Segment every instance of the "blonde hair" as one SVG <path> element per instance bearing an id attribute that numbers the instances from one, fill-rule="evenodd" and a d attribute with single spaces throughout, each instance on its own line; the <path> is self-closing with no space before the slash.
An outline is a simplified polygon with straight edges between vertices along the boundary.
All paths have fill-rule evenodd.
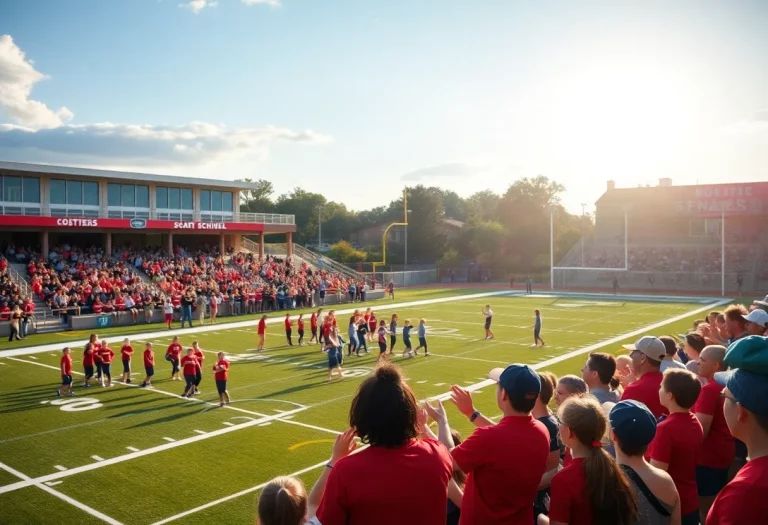
<path id="1" fill-rule="evenodd" d="M 298 479 L 287 476 L 282 476 L 273 479 L 265 486 L 259 498 L 257 506 L 257 525 L 299 525 L 306 516 L 307 508 L 307 494 L 303 483 Z"/>

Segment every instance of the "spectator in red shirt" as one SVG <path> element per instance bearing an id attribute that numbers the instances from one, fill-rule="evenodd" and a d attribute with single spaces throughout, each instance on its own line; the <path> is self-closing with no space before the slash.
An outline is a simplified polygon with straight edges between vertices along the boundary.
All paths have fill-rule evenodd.
<path id="1" fill-rule="evenodd" d="M 606 433 L 608 424 L 604 411 L 596 399 L 590 396 L 568 398 L 559 408 L 559 429 L 561 442 L 572 450 L 573 460 L 552 479 L 549 516 L 539 516 L 539 525 L 557 524 L 580 525 L 606 524 L 625 525 L 634 524 L 638 514 L 637 498 L 625 473 L 602 447 L 601 440 Z"/>
<path id="2" fill-rule="evenodd" d="M 732 370 L 718 373 L 714 377 L 715 381 L 725 388 L 722 393 L 724 400 L 723 410 L 726 422 L 733 436 L 744 442 L 747 448 L 749 461 L 717 496 L 706 520 L 707 525 L 738 525 L 761 522 L 768 514 L 768 429 L 768 340 L 758 336 L 748 336 L 731 345 L 725 357 L 725 364 Z"/>
<path id="3" fill-rule="evenodd" d="M 179 341 L 179 337 L 175 336 L 172 341 L 172 342 L 168 347 L 166 353 L 166 358 L 172 365 L 172 371 L 171 380 L 181 380 L 180 375 L 180 362 L 182 350 L 182 346 Z"/>
<path id="4" fill-rule="evenodd" d="M 418 416 L 420 412 L 414 394 L 397 367 L 390 364 L 384 364 L 376 368 L 373 376 L 365 380 L 359 387 L 350 409 L 350 424 L 362 441 L 370 446 L 361 452 L 328 464 L 327 469 L 331 469 L 324 495 L 317 512 L 317 521 L 324 525 L 387 525 L 396 524 L 445 525 L 447 508 L 447 488 L 453 474 L 450 455 L 443 445 L 431 438 L 419 439 L 421 432 Z"/>
<path id="5" fill-rule="evenodd" d="M 437 410 L 429 408 L 430 414 L 437 419 L 440 439 L 451 451 L 455 466 L 467 474 L 460 519 L 460 524 L 513 524 L 528 525 L 533 522 L 533 503 L 548 462 L 550 447 L 550 437 L 547 428 L 531 414 L 541 390 L 541 383 L 537 373 L 526 365 L 511 365 L 504 369 L 498 368 L 490 371 L 489 377 L 497 381 L 496 404 L 505 416 L 496 425 L 474 408 L 470 391 L 452 385 L 452 400 L 460 411 L 477 427 L 467 439 L 454 448 L 445 412 L 439 406 Z"/>
<path id="6" fill-rule="evenodd" d="M 257 330 L 258 336 L 258 340 L 257 351 L 263 351 L 266 337 L 266 320 L 268 316 L 264 314 L 259 321 Z"/>
<path id="7" fill-rule="evenodd" d="M 293 346 L 291 337 L 292 335 L 292 322 L 290 318 L 290 314 L 286 313 L 284 321 L 285 326 L 285 330 L 287 341 L 290 346 Z"/>
<path id="8" fill-rule="evenodd" d="M 131 358 L 134 351 L 132 347 L 128 338 L 125 338 L 123 344 L 121 348 L 121 357 L 123 365 L 123 373 L 121 379 L 121 381 L 127 384 L 131 384 Z"/>
<path id="9" fill-rule="evenodd" d="M 101 360 L 101 366 L 102 376 L 106 378 L 106 383 L 102 383 L 102 386 L 112 387 L 111 372 L 111 363 L 115 355 L 111 348 L 109 348 L 108 341 L 102 338 L 100 349 L 98 353 Z"/>
<path id="10" fill-rule="evenodd" d="M 701 424 L 704 438 L 699 447 L 696 474 L 700 506 L 700 518 L 703 523 L 715 498 L 728 481 L 728 471 L 735 454 L 735 442 L 727 426 L 723 412 L 724 400 L 721 396 L 722 386 L 714 381 L 714 373 L 725 370 L 724 359 L 727 348 L 717 345 L 711 345 L 704 348 L 699 357 L 699 376 L 706 381 L 695 405 L 693 411 Z"/>
<path id="11" fill-rule="evenodd" d="M 699 521 L 699 502 L 696 479 L 698 445 L 703 441 L 703 433 L 700 422 L 691 411 L 699 396 L 701 389 L 701 384 L 697 376 L 687 370 L 681 369 L 668 369 L 665 373 L 659 393 L 661 403 L 669 412 L 669 416 L 660 421 L 656 429 L 655 437 L 651 443 L 648 452 L 651 465 L 668 472 L 672 478 L 679 494 L 682 525 L 697 525 Z"/>
<path id="12" fill-rule="evenodd" d="M 230 397 L 227 390 L 228 370 L 230 363 L 225 358 L 224 352 L 218 352 L 217 356 L 218 360 L 213 366 L 213 370 L 215 374 L 215 380 L 220 401 L 220 407 L 230 403 Z"/>
<path id="13" fill-rule="evenodd" d="M 616 454 L 616 461 L 627 477 L 634 490 L 638 504 L 638 524 L 680 523 L 681 499 L 672 477 L 666 472 L 649 464 L 644 456 L 649 445 L 654 438 L 657 428 L 656 418 L 644 404 L 633 400 L 618 402 L 610 411 L 609 418 L 611 429 L 610 435 Z M 693 376 L 693 382 L 698 380 Z"/>
<path id="14" fill-rule="evenodd" d="M 152 388 L 151 379 L 154 374 L 154 367 L 155 363 L 154 358 L 154 354 L 151 341 L 145 344 L 145 349 L 143 353 L 143 358 L 146 376 L 144 382 L 139 386 Z"/>
<path id="15" fill-rule="evenodd" d="M 60 369 L 62 385 L 57 391 L 57 396 L 66 395 L 74 396 L 72 377 L 72 359 L 69 346 L 63 349 L 63 355 L 60 361 Z"/>
<path id="16" fill-rule="evenodd" d="M 181 364 L 186 384 L 185 389 L 181 397 L 191 398 L 195 391 L 195 383 L 200 363 L 196 357 L 193 348 L 189 348 L 186 353 L 186 354 L 181 360 Z"/>
<path id="17" fill-rule="evenodd" d="M 659 391 L 663 377 L 660 371 L 661 362 L 666 355 L 666 348 L 662 341 L 652 336 L 644 336 L 633 345 L 624 345 L 625 349 L 629 350 L 632 361 L 632 370 L 637 380 L 626 386 L 620 400 L 633 399 L 644 403 L 657 418 L 668 413 L 666 408 L 662 406 L 659 397 Z"/>

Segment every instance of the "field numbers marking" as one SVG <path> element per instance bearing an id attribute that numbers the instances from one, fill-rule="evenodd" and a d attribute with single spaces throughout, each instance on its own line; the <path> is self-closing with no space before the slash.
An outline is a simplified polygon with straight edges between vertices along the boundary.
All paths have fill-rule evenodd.
<path id="1" fill-rule="evenodd" d="M 103 405 L 98 399 L 92 398 L 80 398 L 73 397 L 69 398 L 63 398 L 52 400 L 41 401 L 41 404 L 49 404 L 59 406 L 61 410 L 69 412 L 76 412 L 96 409 L 102 407 Z"/>

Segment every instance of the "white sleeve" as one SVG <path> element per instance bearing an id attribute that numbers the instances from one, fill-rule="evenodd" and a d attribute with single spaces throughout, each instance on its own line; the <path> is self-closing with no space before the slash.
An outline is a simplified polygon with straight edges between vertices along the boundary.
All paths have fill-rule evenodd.
<path id="1" fill-rule="evenodd" d="M 315 516 L 305 522 L 306 525 L 322 525 L 322 523 L 318 520 L 319 519 Z"/>

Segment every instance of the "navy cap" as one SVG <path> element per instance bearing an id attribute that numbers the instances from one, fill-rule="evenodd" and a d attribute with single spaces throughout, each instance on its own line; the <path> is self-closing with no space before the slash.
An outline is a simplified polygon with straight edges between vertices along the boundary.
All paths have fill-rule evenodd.
<path id="1" fill-rule="evenodd" d="M 654 438 L 656 431 L 657 422 L 655 417 L 644 403 L 634 400 L 623 400 L 616 404 L 611 410 L 609 416 L 611 427 L 622 444 L 633 446 L 647 446 Z"/>
<path id="2" fill-rule="evenodd" d="M 537 399 L 541 390 L 541 383 L 538 375 L 533 369 L 526 365 L 513 364 L 503 368 L 498 368 L 492 369 L 489 373 L 489 378 L 498 382 L 501 387 L 505 390 L 511 399 Z"/>
<path id="3" fill-rule="evenodd" d="M 732 369 L 726 372 L 719 372 L 715 374 L 714 380 L 722 386 L 726 386 L 740 404 L 748 410 L 760 416 L 768 417 L 768 338 L 760 336 L 748 336 L 731 344 L 723 361 Z"/>

